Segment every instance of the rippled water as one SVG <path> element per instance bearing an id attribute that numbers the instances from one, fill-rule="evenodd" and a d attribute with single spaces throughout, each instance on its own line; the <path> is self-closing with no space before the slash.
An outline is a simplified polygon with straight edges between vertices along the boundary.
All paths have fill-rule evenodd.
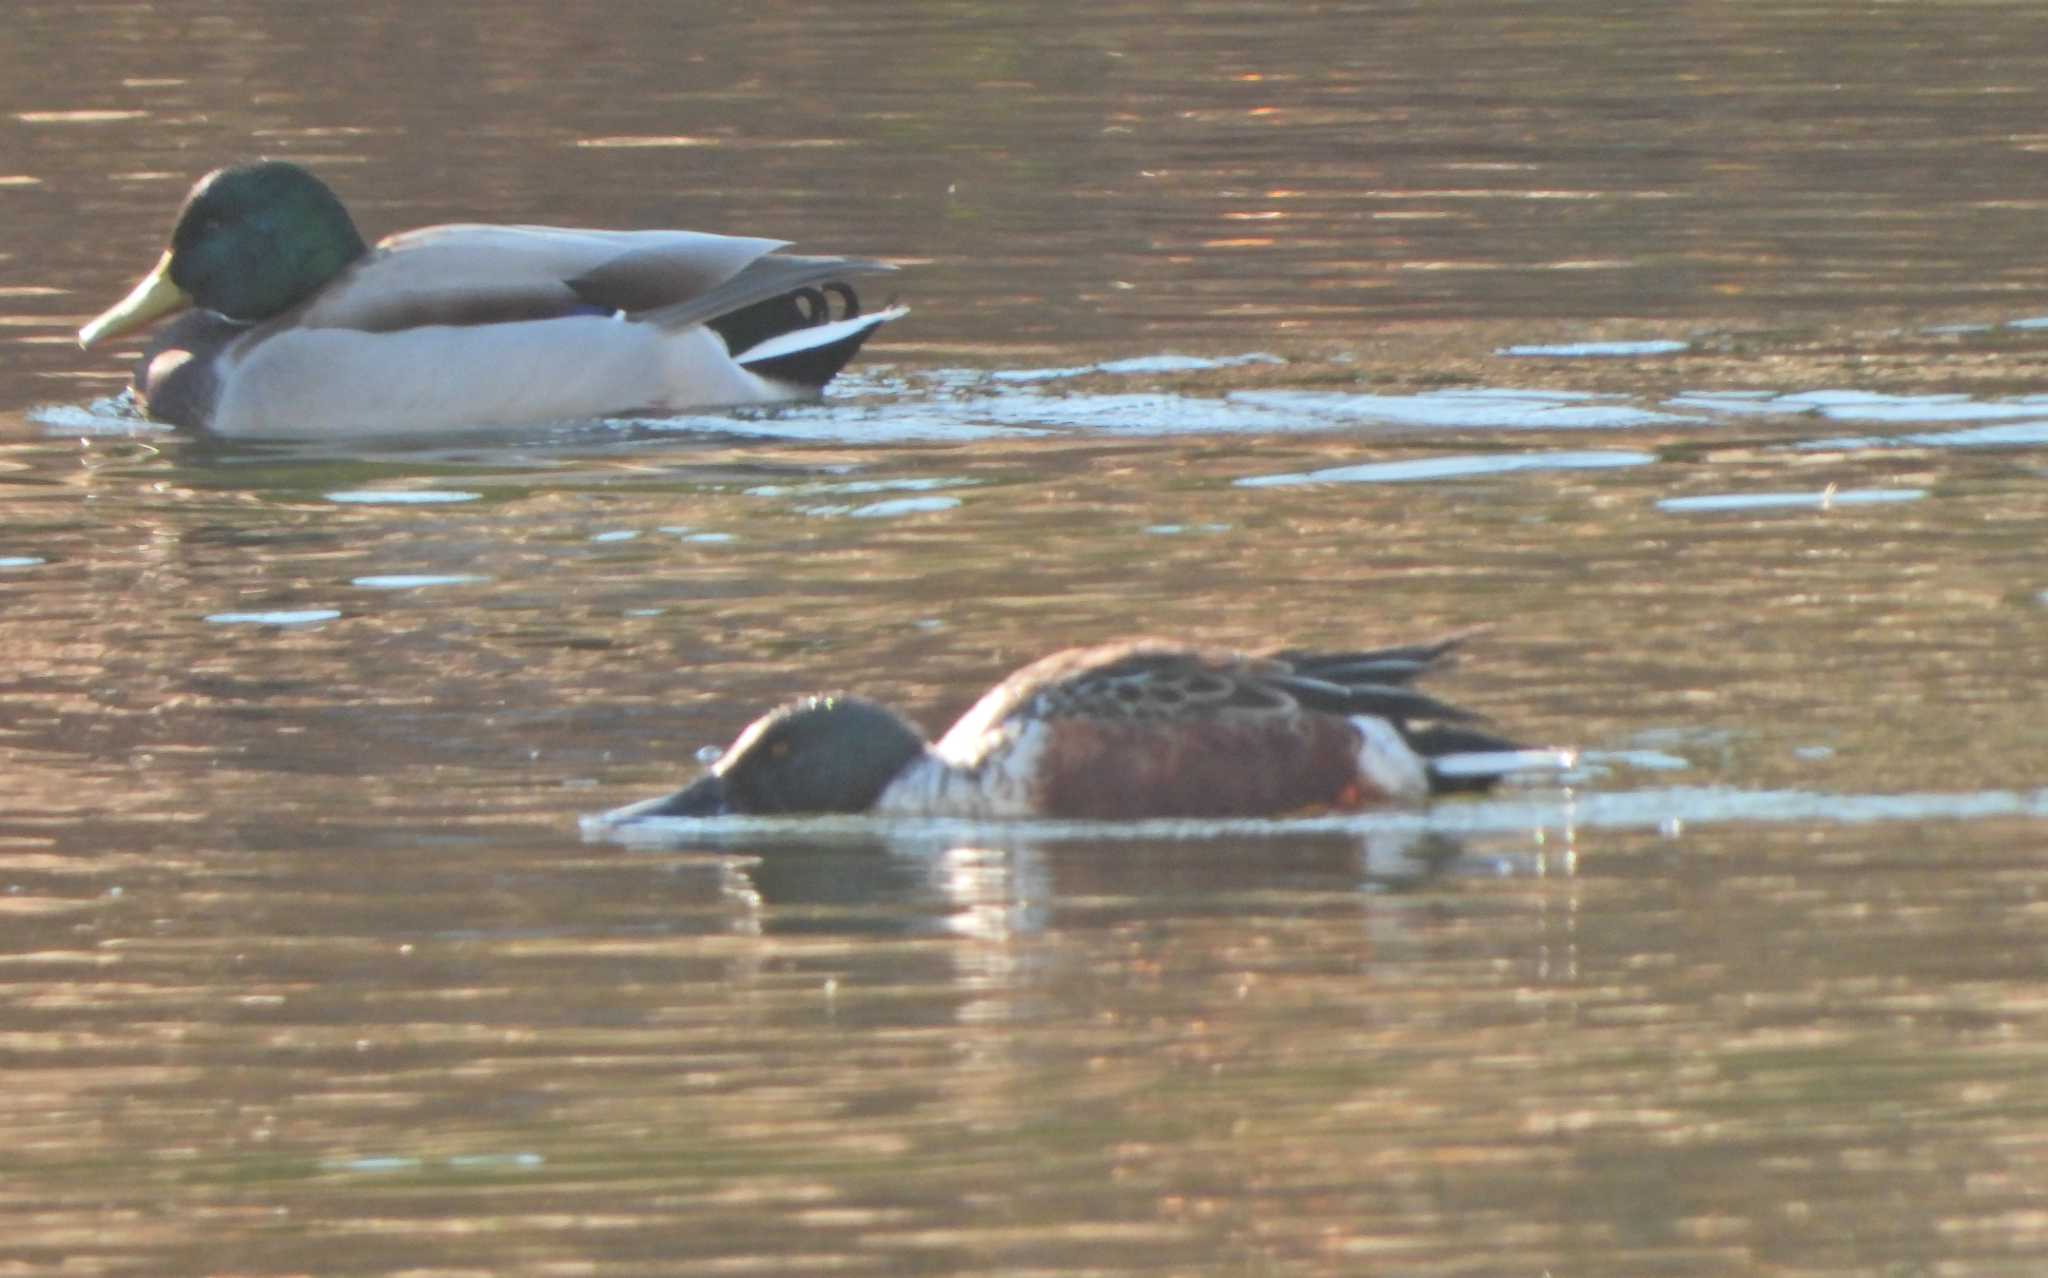
<path id="1" fill-rule="evenodd" d="M 0 1109 L 11 1127 L 0 1260 L 25 1273 L 2032 1274 L 2048 1244 L 2048 1017 L 2042 1008 L 2048 580 L 2039 192 L 2048 44 L 2028 5 L 1395 5 L 1033 8 L 371 5 L 28 6 L 5 46 L 0 265 L 0 900 Z M 70 334 L 150 263 L 182 187 L 214 162 L 264 151 L 320 167 L 374 232 L 455 217 L 724 229 L 897 258 L 910 306 L 819 407 L 356 450 L 218 449 L 120 414 L 121 360 L 78 353 Z M 1412 812 L 1277 823 L 1123 827 L 740 822 L 628 832 L 589 818 L 679 782 L 758 710 L 800 690 L 855 686 L 939 729 L 999 675 L 1052 648 L 1145 630 L 1236 645 L 1382 643 L 1482 627 L 1438 689 L 1524 739 L 1582 749 L 1563 782 Z"/>

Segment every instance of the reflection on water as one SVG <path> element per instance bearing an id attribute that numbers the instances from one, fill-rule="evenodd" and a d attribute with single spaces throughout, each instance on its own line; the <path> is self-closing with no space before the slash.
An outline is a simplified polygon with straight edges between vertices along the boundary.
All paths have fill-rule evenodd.
<path id="1" fill-rule="evenodd" d="M 1999 1222 L 2040 1172 L 2005 1142 L 2039 1067 L 2033 949 L 2044 817 L 2030 694 L 2044 676 L 2034 446 L 1808 446 L 1838 423 L 1808 416 L 1632 427 L 1555 430 L 1189 432 L 1178 404 L 1232 406 L 1230 387 L 1153 389 L 1157 430 L 1113 435 L 1050 420 L 1026 437 L 879 447 L 833 424 L 940 410 L 926 392 L 805 410 L 812 441 L 601 428 L 544 441 L 349 458 L 32 434 L 4 450 L 10 691 L 0 868 L 17 934 L 10 1118 L 46 1207 L 20 1231 L 40 1264 L 89 1227 L 157 1272 L 220 1269 L 220 1230 L 103 1231 L 105 1209 L 177 1200 L 187 1221 L 282 1211 L 295 1230 L 228 1229 L 235 1269 L 304 1270 L 324 1241 L 382 1221 L 375 1264 L 531 1267 L 566 1253 L 624 1264 L 653 1246 L 721 1268 L 990 1270 L 1055 1264 L 1114 1272 L 1197 1272 L 1224 1251 L 1318 1273 L 1394 1256 L 1448 1273 L 1535 1253 L 1555 1272 L 1720 1272 L 1764 1257 L 2022 1256 L 2043 1240 Z M 672 784 L 756 707 L 806 687 L 853 686 L 941 723 L 993 677 L 1051 646 L 1149 629 L 1223 643 L 1388 641 L 1489 623 L 1446 691 L 1534 738 L 1588 746 L 1570 789 L 1274 827 L 764 828 L 576 834 L 577 817 Z M 484 1252 L 445 1233 L 490 1212 Z"/>
<path id="2" fill-rule="evenodd" d="M 1657 460 L 1653 454 L 1626 450 L 1562 450 L 1549 452 L 1482 454 L 1431 457 L 1417 460 L 1336 467 L 1300 473 L 1253 476 L 1234 481 L 1240 486 L 1266 488 L 1328 483 L 1400 483 L 1502 475 L 1516 472 L 1597 469 L 1648 464 Z"/>
<path id="3" fill-rule="evenodd" d="M 444 1272 L 1318 1274 L 2032 1273 L 2048 1245 L 2039 957 L 2048 639 L 2038 198 L 2048 32 L 2019 5 L 1102 6 L 1086 11 L 614 5 L 271 6 L 29 6 L 12 16 L 0 250 L 0 876 L 6 1265 L 32 1273 Z M 449 219 L 697 227 L 893 257 L 910 314 L 820 406 L 344 451 L 221 448 L 155 431 L 111 402 L 125 366 L 75 350 L 76 325 L 121 290 L 199 171 L 262 152 L 337 174 L 373 233 Z M 1143 630 L 1227 645 L 1387 643 L 1478 626 L 1444 692 L 1532 739 L 1585 746 L 1570 788 L 1282 828 L 736 828 L 628 842 L 577 820 L 677 782 L 756 708 L 808 688 L 855 687 L 935 725 L 1031 656 Z"/>
<path id="4" fill-rule="evenodd" d="M 478 583 L 488 580 L 480 575 L 456 573 L 439 575 L 423 574 L 390 574 L 365 576 L 352 579 L 350 584 L 367 589 L 386 590 L 408 590 L 442 586 Z"/>
<path id="5" fill-rule="evenodd" d="M 1495 354 L 1520 357 L 1580 358 L 1620 358 L 1672 354 L 1690 349 L 1690 343 L 1670 340 L 1649 340 L 1628 342 L 1579 342 L 1543 345 L 1524 344 L 1501 348 Z"/>
<path id="6" fill-rule="evenodd" d="M 1065 902 L 1106 894 L 1151 898 L 1175 878 L 1195 873 L 1203 909 L 1224 908 L 1240 893 L 1267 893 L 1313 858 L 1331 894 L 1417 890 L 1444 876 L 1497 878 L 1575 875 L 1582 842 L 1617 832 L 1652 831 L 1667 856 L 1687 855 L 1703 834 L 1728 824 L 1836 827 L 1910 822 L 2048 818 L 2048 790 L 1864 795 L 1709 787 L 1663 787 L 1443 802 L 1424 812 L 1383 812 L 1283 819 L 977 822 L 927 819 L 722 817 L 718 818 L 626 818 L 627 810 L 583 818 L 584 836 L 637 849 L 717 849 L 747 888 L 732 895 L 746 906 L 746 930 L 938 931 L 998 940 L 1062 927 Z M 1663 769 L 1684 761 L 1613 751 L 1585 775 L 1611 775 L 1610 765 Z M 1162 857 L 1175 864 L 1162 876 Z"/>
<path id="7" fill-rule="evenodd" d="M 2048 790 L 1929 793 L 1843 794 L 1789 790 L 1671 787 L 1614 792 L 1568 790 L 1551 799 L 1500 798 L 1442 802 L 1425 811 L 1349 813 L 1316 817 L 1237 819 L 1162 819 L 1122 822 L 1050 821 L 978 822 L 932 819 L 744 817 L 684 818 L 629 815 L 634 805 L 583 819 L 585 836 L 637 846 L 736 846 L 756 842 L 808 844 L 853 841 L 909 851 L 964 842 L 1030 845 L 1080 841 L 1112 844 L 1130 840 L 1182 843 L 1234 838 L 1282 842 L 1299 837 L 1334 837 L 1397 847 L 1428 842 L 1437 845 L 1471 834 L 1559 834 L 1569 839 L 1581 830 L 1677 829 L 1717 824 L 1823 822 L 1838 824 L 2048 815 Z M 1685 762 L 1639 752 L 1600 752 L 1606 758 L 1659 771 Z M 1608 769 L 1596 766 L 1589 773 L 1606 776 Z"/>
<path id="8" fill-rule="evenodd" d="M 209 623 L 219 625 L 301 626 L 337 619 L 342 615 L 339 611 L 327 609 L 305 609 L 256 612 L 226 612 L 210 614 L 203 619 Z"/>
<path id="9" fill-rule="evenodd" d="M 1097 847 L 1081 836 L 1043 838 L 1011 831 L 986 831 L 983 838 L 942 837 L 932 830 L 848 834 L 822 842 L 786 828 L 778 833 L 726 834 L 727 872 L 746 887 L 731 896 L 746 909 L 748 931 L 937 932 L 999 942 L 1062 928 L 1072 911 L 1111 897 L 1163 905 L 1179 879 L 1186 897 L 1171 909 L 1223 910 L 1272 892 L 1281 881 L 1310 880 L 1331 896 L 1417 889 L 1442 875 L 1491 876 L 1568 872 L 1568 859 L 1544 855 L 1540 843 L 1491 849 L 1426 831 L 1310 832 L 1246 837 L 1197 851 L 1170 835 L 1122 830 Z M 650 834 L 638 846 L 657 846 Z"/>
<path id="10" fill-rule="evenodd" d="M 1839 506 L 1882 504 L 1922 500 L 1929 494 L 1923 489 L 1884 489 L 1840 490 L 1831 488 L 1811 493 L 1789 492 L 1763 492 L 1709 495 L 1661 499 L 1657 504 L 1660 509 L 1673 512 L 1747 511 L 1779 508 L 1798 508 L 1826 510 Z"/>

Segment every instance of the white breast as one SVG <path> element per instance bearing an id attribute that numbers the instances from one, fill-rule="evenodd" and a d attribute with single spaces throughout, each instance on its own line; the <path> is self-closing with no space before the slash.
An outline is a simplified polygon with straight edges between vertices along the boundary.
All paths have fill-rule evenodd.
<path id="1" fill-rule="evenodd" d="M 957 734 L 951 733 L 906 770 L 882 793 L 874 808 L 878 812 L 900 815 L 947 816 L 980 819 L 1018 818 L 1038 815 L 1031 783 L 1047 736 L 1043 724 L 1013 721 L 971 743 L 956 740 Z M 972 758 L 959 759 L 964 749 Z"/>

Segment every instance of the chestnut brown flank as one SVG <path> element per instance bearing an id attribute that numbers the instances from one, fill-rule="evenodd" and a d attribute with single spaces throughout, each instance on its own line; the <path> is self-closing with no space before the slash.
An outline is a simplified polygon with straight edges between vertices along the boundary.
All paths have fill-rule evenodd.
<path id="1" fill-rule="evenodd" d="M 1152 816 L 1227 816 L 1267 815 L 1317 807 L 1354 807 L 1387 797 L 1360 776 L 1357 764 L 1359 734 L 1345 719 L 1306 715 L 1279 723 L 1221 716 L 1171 724 L 1057 718 L 1048 722 L 1049 739 L 1039 764 L 1038 809 L 1053 817 L 1113 819 Z"/>

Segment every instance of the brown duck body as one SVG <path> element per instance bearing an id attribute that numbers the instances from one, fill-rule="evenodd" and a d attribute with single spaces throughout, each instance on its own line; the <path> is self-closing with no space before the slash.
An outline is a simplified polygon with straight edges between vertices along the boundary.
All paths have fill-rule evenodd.
<path id="1" fill-rule="evenodd" d="M 1394 725 L 1412 718 L 1465 720 L 1471 715 L 1404 686 L 1443 654 L 1421 647 L 1352 654 L 1249 654 L 1197 649 L 1157 639 L 1057 652 L 1014 673 L 982 698 L 876 802 L 877 811 L 933 812 L 980 808 L 979 814 L 1107 819 L 1131 816 L 1231 817 L 1419 802 L 1432 792 L 1427 762 Z"/>
<path id="2" fill-rule="evenodd" d="M 1341 653 L 1282 652 L 1250 655 L 1140 640 L 1058 652 L 1019 670 L 987 693 L 932 745 L 892 711 L 843 695 L 808 698 L 765 715 L 740 735 L 710 774 L 675 794 L 614 812 L 612 820 L 733 813 L 864 812 L 910 816 L 1079 818 L 1247 817 L 1420 803 L 1435 793 L 1484 789 L 1506 771 L 1562 766 L 1558 751 L 1528 751 L 1469 725 L 1474 716 L 1408 686 L 1447 656 L 1455 641 Z"/>

